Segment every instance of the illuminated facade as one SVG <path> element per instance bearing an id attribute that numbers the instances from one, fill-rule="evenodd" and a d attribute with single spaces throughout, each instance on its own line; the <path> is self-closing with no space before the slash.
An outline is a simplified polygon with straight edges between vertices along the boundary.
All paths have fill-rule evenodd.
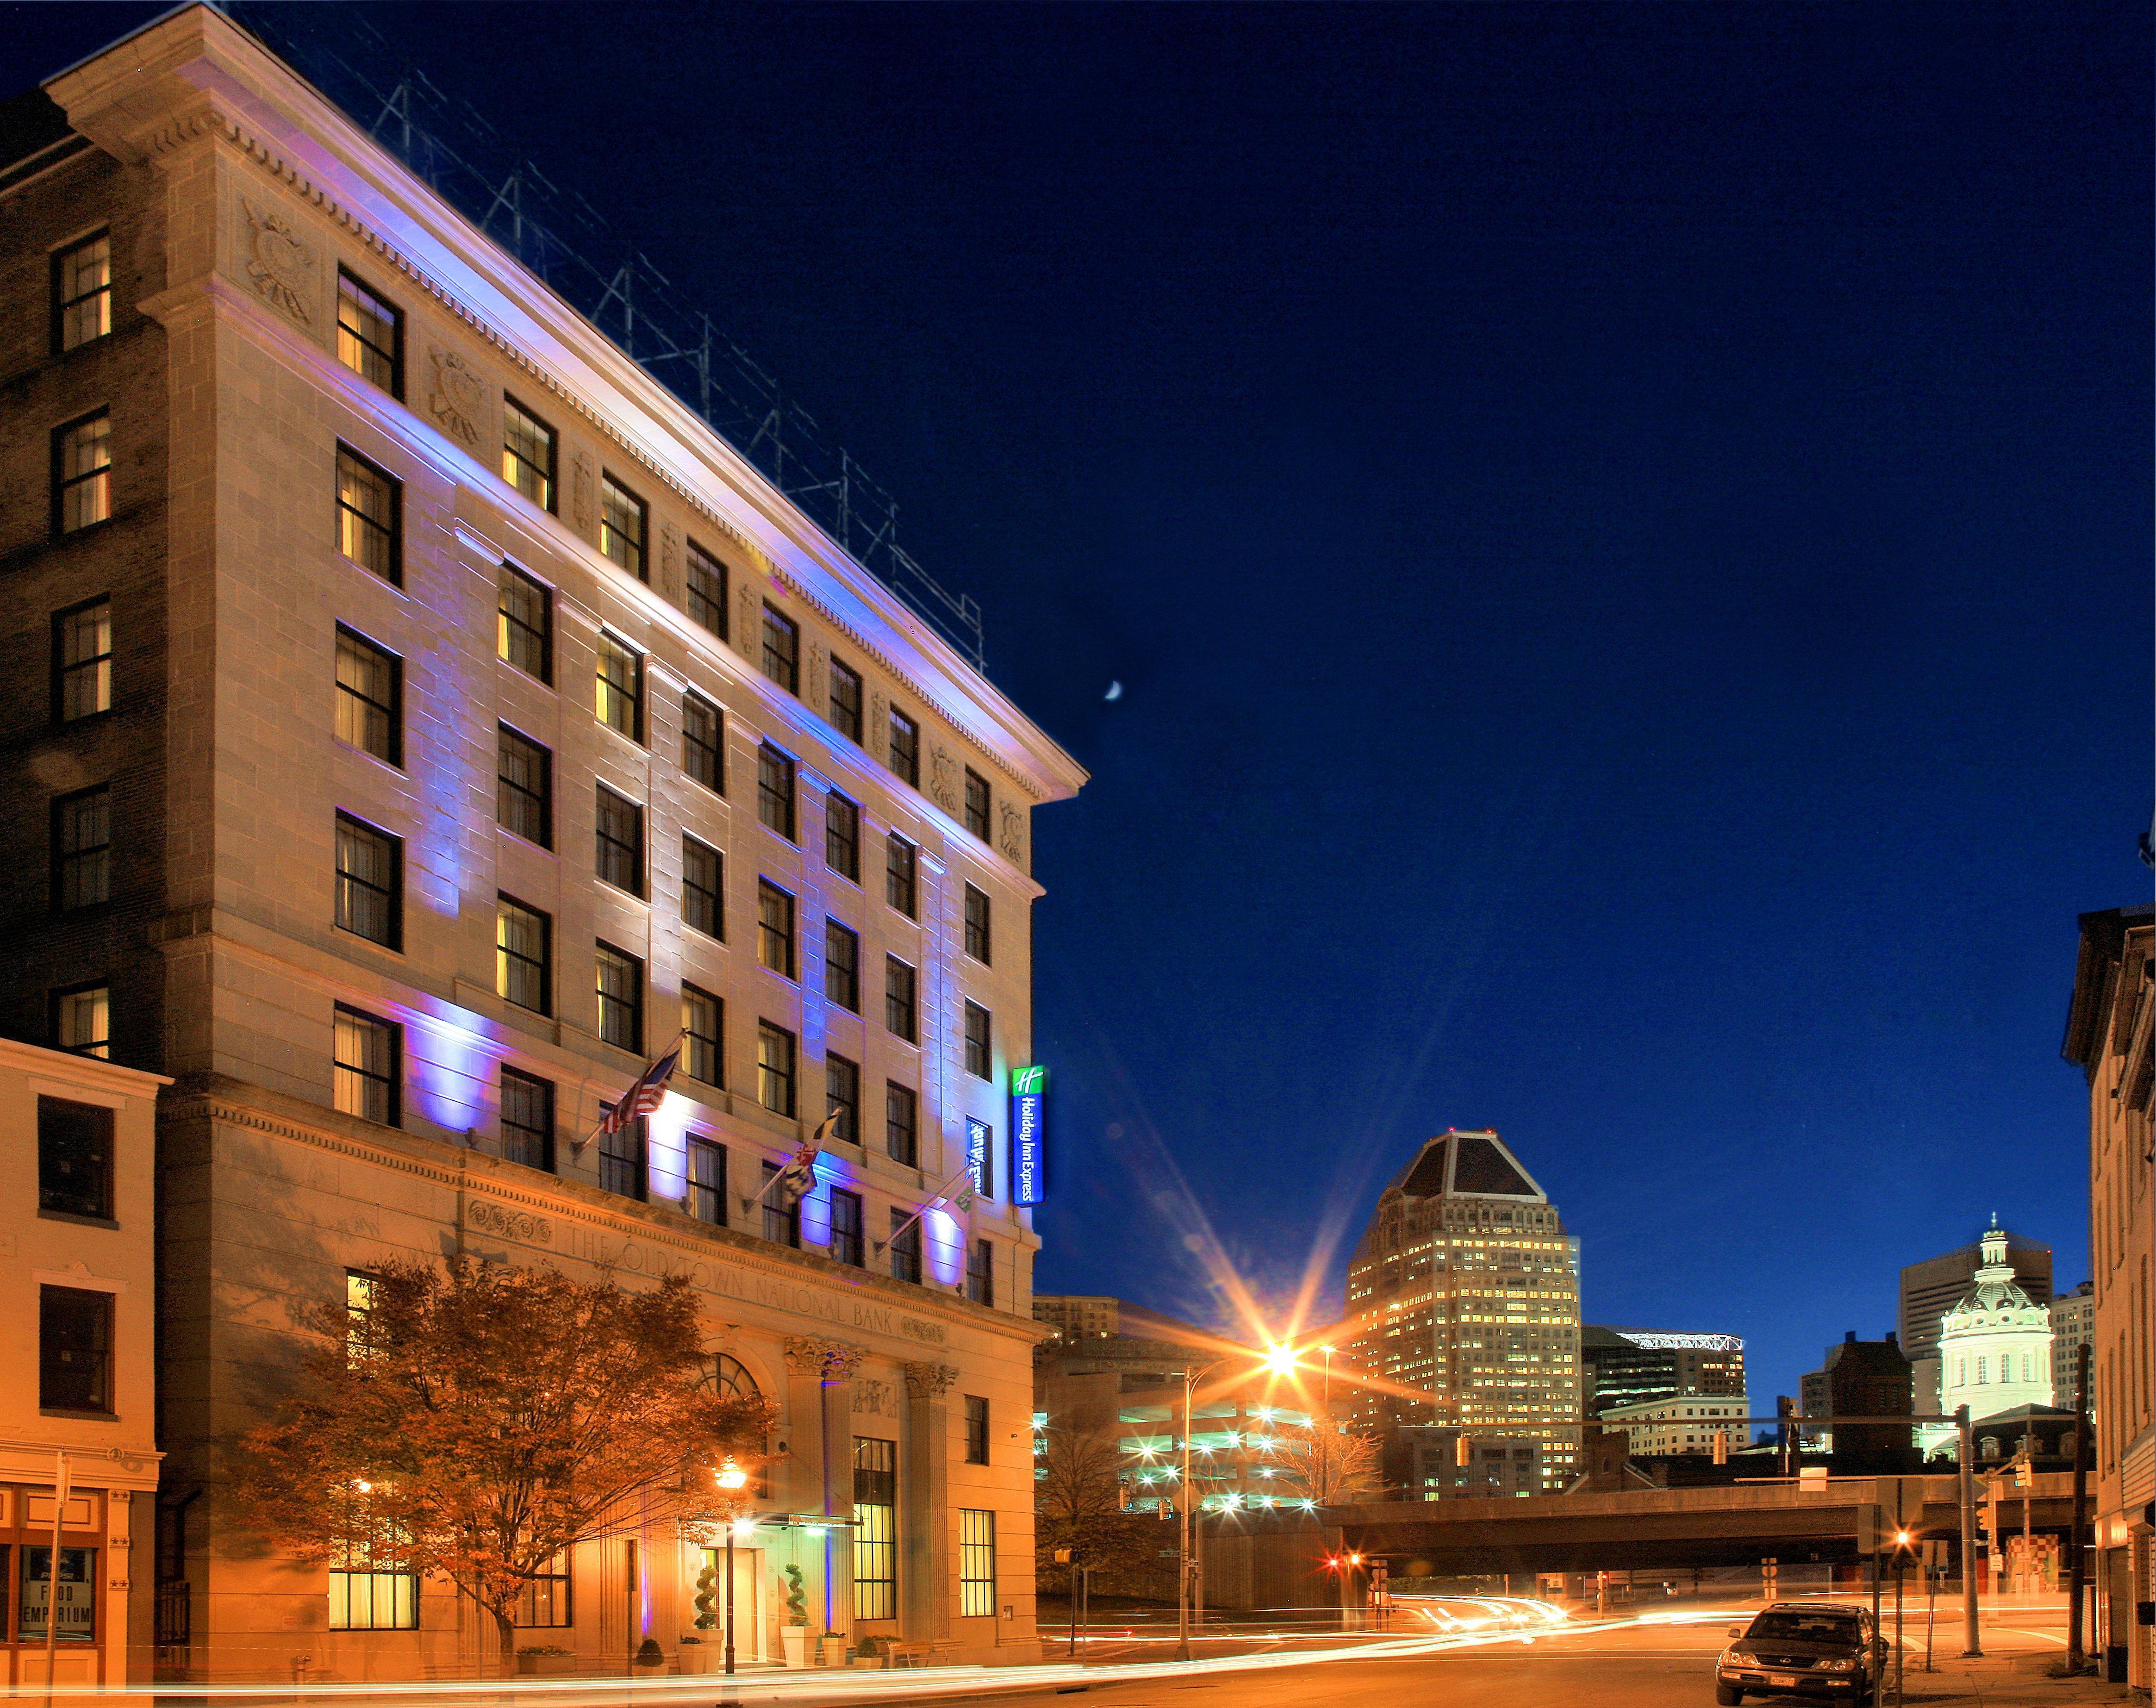
<path id="1" fill-rule="evenodd" d="M 2100 1623 L 2096 1654 L 2110 1680 L 2147 1693 L 2156 1680 L 2156 1626 L 2146 1622 L 2156 1598 L 2151 1549 L 2156 1548 L 2156 1205 L 2151 1157 L 2152 1039 L 2156 1023 L 2156 910 L 2145 904 L 2082 916 L 2077 964 L 2062 1054 L 2085 1075 L 2089 1099 L 2088 1177 L 2092 1301 L 2089 1393 L 2095 1453 L 2090 1476 Z M 2066 1370 L 2059 1367 L 2058 1403 L 2074 1403 Z"/>
<path id="2" fill-rule="evenodd" d="M 1676 1397 L 1743 1395 L 1746 1391 L 1743 1342 L 1740 1336 L 1720 1333 L 1620 1329 L 1588 1324 L 1580 1331 L 1583 1377 L 1589 1413 L 1599 1415 L 1611 1408 Z"/>
<path id="3" fill-rule="evenodd" d="M 1627 1434 L 1632 1456 L 1712 1455 L 1718 1431 L 1726 1435 L 1725 1447 L 1732 1453 L 1748 1444 L 1744 1419 L 1749 1415 L 1748 1399 L 1743 1394 L 1712 1399 L 1697 1396 L 1667 1397 L 1604 1408 L 1599 1414 L 1606 1430 L 1622 1429 Z"/>
<path id="4" fill-rule="evenodd" d="M 1431 1140 L 1384 1191 L 1350 1262 L 1342 1353 L 1366 1382 L 1354 1400 L 1357 1421 L 1371 1428 L 1432 1423 L 1539 1441 L 1544 1490 L 1561 1490 L 1573 1477 L 1582 1406 L 1577 1241 L 1566 1235 L 1556 1208 L 1494 1131 L 1449 1132 Z"/>
<path id="5" fill-rule="evenodd" d="M 2020 1407 L 2046 1407 L 2052 1403 L 2054 1388 L 2053 1336 L 2050 1307 L 2031 1300 L 2018 1283 L 2010 1260 L 2006 1237 L 1994 1220 L 1980 1241 L 1982 1259 L 1968 1292 L 1942 1319 L 1938 1348 L 1942 1411 L 1951 1414 L 1965 1404 L 1976 1422 Z M 1957 1436 L 1952 1425 L 1918 1426 L 1917 1441 L 1927 1454 L 1953 1448 Z"/>
<path id="6" fill-rule="evenodd" d="M 769 1511 L 844 1518 L 860 1504 L 890 1543 L 857 1554 L 842 1529 L 765 1528 L 739 1554 L 742 1647 L 774 1654 L 784 1566 L 802 1567 L 817 1630 L 943 1640 L 983 1660 L 1032 1653 L 1030 1220 L 1009 1197 L 1009 1075 L 1029 1063 L 1032 809 L 1075 793 L 1083 773 L 931 628 L 617 347 L 228 20 L 200 7 L 172 14 L 52 81 L 53 133 L 0 173 L 8 232 L 7 491 L 52 498 L 7 506 L 10 859 L 27 881 L 10 894 L 0 1026 L 39 1040 L 105 1025 L 113 1059 L 175 1076 L 161 1110 L 166 1486 L 195 1490 L 183 1549 L 158 1568 L 193 1610 L 167 1668 L 198 1677 L 402 1677 L 491 1660 L 490 1641 L 442 1585 L 359 1605 L 321 1569 L 255 1557 L 213 1444 L 252 1421 L 306 1307 L 393 1254 L 687 1272 L 706 1297 L 715 1381 L 755 1384 L 783 1409 Z M 582 1546 L 521 1639 L 616 1671 L 647 1637 L 687 1669 L 695 1552 L 655 1526 Z M 754 1203 L 767 1176 L 832 1107 L 844 1115 L 798 1223 Z M 588 1142 L 603 1107 L 679 1040 L 682 1063 L 661 1107 L 615 1141 Z M 980 1191 L 885 1243 L 974 1153 Z"/>

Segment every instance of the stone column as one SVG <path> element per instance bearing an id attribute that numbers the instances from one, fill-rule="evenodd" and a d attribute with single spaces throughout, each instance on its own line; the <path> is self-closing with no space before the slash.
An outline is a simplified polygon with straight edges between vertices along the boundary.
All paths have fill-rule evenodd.
<path id="1" fill-rule="evenodd" d="M 833 1341 L 829 1346 L 822 1380 L 824 1511 L 839 1517 L 851 1517 L 853 1511 L 853 1475 L 852 1378 L 865 1356 L 863 1349 Z M 851 1635 L 854 1603 L 852 1586 L 853 1552 L 851 1528 L 837 1528 L 828 1534 L 828 1580 L 830 1605 L 827 1613 L 827 1628 Z"/>
<path id="2" fill-rule="evenodd" d="M 816 1337 L 788 1336 L 783 1350 L 787 1368 L 786 1453 L 783 1484 L 787 1510 L 796 1513 L 824 1511 L 824 1413 L 821 1386 L 828 1342 Z"/>
<path id="3" fill-rule="evenodd" d="M 910 1362 L 904 1367 L 906 1392 L 905 1428 L 901 1465 L 899 1523 L 902 1562 L 900 1606 L 903 1632 L 909 1640 L 948 1639 L 951 1633 L 955 1581 L 951 1555 L 948 1476 L 949 1434 L 946 1395 L 957 1376 L 955 1367 L 937 1363 Z"/>

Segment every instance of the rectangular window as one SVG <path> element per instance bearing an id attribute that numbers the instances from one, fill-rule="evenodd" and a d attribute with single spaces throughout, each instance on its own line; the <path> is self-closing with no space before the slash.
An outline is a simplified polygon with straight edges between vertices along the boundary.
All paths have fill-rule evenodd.
<path id="1" fill-rule="evenodd" d="M 728 573 L 725 563 L 706 551 L 692 539 L 686 545 L 685 598 L 688 611 L 692 619 L 722 640 L 728 637 Z"/>
<path id="2" fill-rule="evenodd" d="M 378 1277 L 372 1272 L 357 1269 L 346 1269 L 346 1306 L 345 1320 L 345 1338 L 347 1367 L 354 1366 L 372 1356 L 373 1315 Z"/>
<path id="3" fill-rule="evenodd" d="M 505 1160 L 551 1172 L 555 1167 L 555 1086 L 550 1082 L 504 1066 L 501 1074 L 502 1153 Z"/>
<path id="4" fill-rule="evenodd" d="M 691 1134 L 686 1140 L 686 1212 L 696 1218 L 716 1226 L 726 1226 L 726 1152 L 721 1145 Z"/>
<path id="5" fill-rule="evenodd" d="M 103 1220 L 113 1218 L 114 1118 L 111 1109 L 41 1095 L 38 1098 L 38 1208 L 43 1211 Z"/>
<path id="6" fill-rule="evenodd" d="M 58 798 L 52 808 L 53 893 L 55 910 L 66 911 L 103 903 L 110 896 L 112 834 L 110 787 L 101 786 Z"/>
<path id="7" fill-rule="evenodd" d="M 53 438 L 53 531 L 57 536 L 69 533 L 108 521 L 111 515 L 111 454 L 109 412 L 101 410 L 55 430 Z"/>
<path id="8" fill-rule="evenodd" d="M 886 1151 L 894 1160 L 909 1167 L 918 1165 L 918 1095 L 911 1088 L 887 1081 L 886 1103 Z"/>
<path id="9" fill-rule="evenodd" d="M 825 849 L 827 868 L 858 884 L 860 875 L 860 827 L 858 806 L 848 798 L 832 791 L 826 796 Z"/>
<path id="10" fill-rule="evenodd" d="M 56 1048 L 100 1059 L 110 1059 L 110 987 L 101 984 L 54 992 L 52 1000 L 52 1036 Z"/>
<path id="11" fill-rule="evenodd" d="M 93 1547 L 62 1547 L 57 1587 L 51 1583 L 53 1551 L 49 1545 L 22 1546 L 22 1593 L 15 1638 L 25 1644 L 44 1645 L 49 1634 L 46 1618 L 48 1605 L 58 1607 L 57 1629 L 49 1633 L 58 1644 L 95 1642 L 98 1638 L 96 1612 L 100 1577 L 97 1567 L 99 1550 Z M 0 1544 L 0 1566 L 7 1562 L 7 1546 Z"/>
<path id="12" fill-rule="evenodd" d="M 863 1436 L 855 1438 L 853 1506 L 855 1521 L 853 1555 L 854 1613 L 856 1619 L 893 1619 L 897 1617 L 896 1512 L 896 1441 Z"/>
<path id="13" fill-rule="evenodd" d="M 552 596 L 550 589 L 507 563 L 502 564 L 499 587 L 497 649 L 501 658 L 542 683 L 552 683 Z"/>
<path id="14" fill-rule="evenodd" d="M 758 880 L 758 961 L 762 967 L 789 979 L 795 976 L 794 898 L 767 880 Z"/>
<path id="15" fill-rule="evenodd" d="M 340 623 L 336 628 L 336 736 L 339 741 L 394 766 L 401 767 L 401 659 Z"/>
<path id="16" fill-rule="evenodd" d="M 795 839 L 795 762 L 778 749 L 766 742 L 760 747 L 758 772 L 758 811 L 761 822 L 791 842 Z"/>
<path id="17" fill-rule="evenodd" d="M 984 1465 L 989 1464 L 989 1408 L 986 1397 L 964 1395 L 965 1463 Z"/>
<path id="18" fill-rule="evenodd" d="M 54 338 L 55 351 L 62 353 L 105 336 L 112 331 L 112 279 L 111 246 L 109 233 L 101 233 L 56 253 L 53 259 Z"/>
<path id="19" fill-rule="evenodd" d="M 502 827 L 541 848 L 552 847 L 552 755 L 548 749 L 506 725 L 498 725 L 497 819 Z"/>
<path id="20" fill-rule="evenodd" d="M 834 1053 L 826 1053 L 826 1113 L 835 1113 L 839 1117 L 833 1128 L 833 1137 L 854 1144 L 860 1143 L 859 1121 L 860 1072 L 857 1063 Z"/>
<path id="21" fill-rule="evenodd" d="M 723 721 L 717 707 L 692 690 L 685 694 L 682 710 L 683 768 L 690 778 L 717 794 L 724 794 L 723 743 Z"/>
<path id="22" fill-rule="evenodd" d="M 616 1130 L 601 1134 L 599 1167 L 601 1189 L 640 1202 L 648 1200 L 649 1120 L 639 1116 Z"/>
<path id="23" fill-rule="evenodd" d="M 685 835 L 683 841 L 682 918 L 684 925 L 714 939 L 724 941 L 721 855 L 718 851 L 695 838 Z"/>
<path id="24" fill-rule="evenodd" d="M 968 1000 L 964 1005 L 964 1051 L 966 1071 L 977 1078 L 993 1080 L 993 1075 L 992 1062 L 991 1018 L 988 1011 Z"/>
<path id="25" fill-rule="evenodd" d="M 399 310 L 340 269 L 336 348 L 339 362 L 364 379 L 401 400 L 403 395 L 403 315 Z"/>
<path id="26" fill-rule="evenodd" d="M 401 483 L 372 462 L 340 444 L 336 459 L 338 542 L 341 555 L 394 585 L 401 585 Z"/>
<path id="27" fill-rule="evenodd" d="M 504 397 L 504 443 L 501 470 L 503 479 L 544 510 L 552 513 L 556 507 L 558 444 L 557 432 L 511 398 Z"/>
<path id="28" fill-rule="evenodd" d="M 862 739 L 863 683 L 860 674 L 834 657 L 829 662 L 829 715 L 833 726 L 858 746 Z"/>
<path id="29" fill-rule="evenodd" d="M 799 625 L 766 603 L 762 608 L 762 667 L 766 675 L 797 696 L 799 690 Z"/>
<path id="30" fill-rule="evenodd" d="M 916 849 L 912 843 L 894 832 L 887 839 L 886 863 L 886 898 L 890 905 L 911 919 L 918 917 Z"/>
<path id="31" fill-rule="evenodd" d="M 988 894 L 968 883 L 965 890 L 964 950 L 967 955 L 986 966 L 991 962 L 991 911 Z"/>
<path id="32" fill-rule="evenodd" d="M 917 787 L 919 772 L 919 735 L 917 724 L 910 717 L 894 708 L 889 713 L 888 767 L 911 785 Z"/>
<path id="33" fill-rule="evenodd" d="M 972 1302 L 992 1307 L 994 1301 L 993 1248 L 990 1241 L 984 1238 L 973 1240 L 968 1246 L 967 1281 L 967 1296 Z"/>
<path id="34" fill-rule="evenodd" d="M 110 1362 L 113 1295 L 107 1292 L 44 1285 L 40 1289 L 39 1355 L 39 1402 L 41 1409 L 108 1413 L 111 1411 Z"/>
<path id="35" fill-rule="evenodd" d="M 338 1630 L 413 1629 L 418 1628 L 418 1579 L 412 1574 L 385 1570 L 352 1569 L 348 1565 L 332 1567 L 328 1573 L 328 1628 Z"/>
<path id="36" fill-rule="evenodd" d="M 825 994 L 828 999 L 854 1013 L 860 1013 L 860 948 L 858 935 L 834 920 L 827 920 L 825 948 Z"/>
<path id="37" fill-rule="evenodd" d="M 338 1004 L 334 1015 L 333 1105 L 337 1110 L 392 1126 L 399 1125 L 399 1028 L 394 1023 Z"/>
<path id="38" fill-rule="evenodd" d="M 401 839 L 340 812 L 336 816 L 336 925 L 345 931 L 393 950 L 401 947 Z"/>
<path id="39" fill-rule="evenodd" d="M 600 721 L 635 741 L 643 741 L 642 712 L 644 663 L 642 655 L 603 631 L 598 639 L 595 711 Z"/>
<path id="40" fill-rule="evenodd" d="M 551 921 L 547 915 L 502 895 L 497 899 L 497 994 L 511 1003 L 542 1015 L 550 1013 L 551 973 L 550 970 Z"/>
<path id="41" fill-rule="evenodd" d="M 596 986 L 598 1034 L 604 1042 L 636 1054 L 641 1054 L 643 1037 L 644 967 L 641 960 L 600 941 L 596 946 Z"/>
<path id="42" fill-rule="evenodd" d="M 864 1250 L 863 1201 L 858 1193 L 834 1187 L 829 1192 L 830 1227 L 829 1254 L 833 1260 L 858 1267 L 862 1264 Z"/>
<path id="43" fill-rule="evenodd" d="M 896 1280 L 916 1285 L 921 1280 L 922 1241 L 920 1219 L 915 1213 L 893 1207 L 889 1213 L 891 1233 L 887 1245 L 891 1275 Z"/>
<path id="44" fill-rule="evenodd" d="M 916 998 L 916 976 L 915 968 L 895 957 L 886 956 L 886 1027 L 892 1034 L 909 1042 L 918 1042 Z"/>
<path id="45" fill-rule="evenodd" d="M 986 779 L 968 767 L 964 772 L 964 817 L 968 830 L 985 843 L 990 839 L 990 787 Z"/>
<path id="46" fill-rule="evenodd" d="M 601 784 L 596 788 L 595 849 L 597 875 L 606 882 L 634 895 L 643 895 L 643 814 L 639 806 Z"/>
<path id="47" fill-rule="evenodd" d="M 567 1551 L 557 1554 L 547 1562 L 547 1569 L 526 1581 L 518 1591 L 512 1609 L 512 1622 L 517 1628 L 557 1629 L 572 1627 L 571 1576 Z"/>
<path id="48" fill-rule="evenodd" d="M 602 475 L 601 552 L 641 579 L 646 578 L 646 544 L 648 531 L 648 507 L 641 499 L 607 474 Z"/>
<path id="49" fill-rule="evenodd" d="M 960 1616 L 967 1618 L 994 1618 L 997 1613 L 995 1541 L 995 1513 L 988 1510 L 960 1509 Z"/>
<path id="50" fill-rule="evenodd" d="M 101 598 L 56 613 L 53 619 L 53 705 L 54 722 L 70 722 L 111 710 L 113 692 L 111 611 L 110 598 Z"/>
<path id="51" fill-rule="evenodd" d="M 783 1203 L 778 1192 L 772 1188 L 772 1182 L 780 1171 L 778 1165 L 766 1162 L 762 1166 L 762 1236 L 767 1241 L 798 1249 L 800 1244 L 800 1213 L 798 1201 L 789 1207 Z"/>
<path id="52" fill-rule="evenodd" d="M 796 1115 L 796 1081 L 797 1041 L 794 1034 L 768 1021 L 760 1021 L 758 1041 L 758 1092 L 760 1103 L 769 1111 L 790 1119 Z"/>
<path id="53" fill-rule="evenodd" d="M 684 1043 L 680 1066 L 686 1077 L 717 1088 L 724 1085 L 723 1038 L 723 1004 L 721 999 L 694 986 L 685 984 L 682 990 Z"/>

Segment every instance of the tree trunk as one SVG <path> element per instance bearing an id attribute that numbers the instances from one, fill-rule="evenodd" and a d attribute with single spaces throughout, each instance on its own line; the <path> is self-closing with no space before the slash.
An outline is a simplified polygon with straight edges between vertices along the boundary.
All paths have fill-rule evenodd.
<path id="1" fill-rule="evenodd" d="M 516 1632 L 511 1613 L 505 1608 L 489 1608 L 497 1631 L 500 1674 L 506 1678 L 513 1676 L 516 1674 Z"/>

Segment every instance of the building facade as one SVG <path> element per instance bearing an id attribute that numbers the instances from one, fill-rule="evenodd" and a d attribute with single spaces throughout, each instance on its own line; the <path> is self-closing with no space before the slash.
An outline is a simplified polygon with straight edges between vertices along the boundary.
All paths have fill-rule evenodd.
<path id="1" fill-rule="evenodd" d="M 1967 1405 L 1972 1420 L 1980 1422 L 2017 1408 L 2050 1406 L 2055 1392 L 2051 1308 L 2032 1301 L 2019 1285 L 2008 1259 L 2007 1237 L 1994 1221 L 1979 1242 L 1984 1259 L 1965 1295 L 1943 1317 L 1937 1357 L 1942 1412 L 1950 1414 Z M 1917 1444 L 1928 1454 L 1953 1448 L 1958 1436 L 1951 1425 L 1919 1426 Z"/>
<path id="2" fill-rule="evenodd" d="M 1113 1338 L 1121 1335 L 1122 1300 L 1106 1296 L 1034 1295 L 1032 1303 L 1034 1318 L 1049 1328 L 1050 1341 L 1068 1343 L 1097 1338 Z"/>
<path id="3" fill-rule="evenodd" d="M 2156 936 L 2156 909 L 2145 905 L 2082 916 L 2078 962 L 2062 1053 L 2085 1075 L 2089 1097 L 2090 1254 L 2093 1273 L 2090 1398 L 2093 1424 L 2093 1541 L 2098 1552 L 2102 1654 L 2109 1676 L 2146 1692 L 2156 1680 L 2155 1627 L 2141 1621 L 2156 1599 L 2151 1573 L 2152 1518 L 2156 1518 L 2156 1316 L 2152 1316 L 2152 1265 L 2156 1264 L 2156 1197 L 2151 1191 L 2152 1026 L 2156 1026 L 2156 992 L 2152 992 L 2152 936 Z"/>
<path id="4" fill-rule="evenodd" d="M 0 1586 L 0 1681 L 13 1691 L 147 1683 L 159 1639 L 185 1626 L 186 1605 L 160 1607 L 151 1562 L 184 1511 L 157 1506 L 159 1454 L 155 1443 L 155 1138 L 159 1078 L 83 1054 L 0 1040 L 0 1177 L 12 1182 L 0 1196 L 0 1562 L 19 1562 Z M 51 1567 L 55 1516 L 59 1521 L 58 1587 Z M 49 1645 L 47 1621 L 57 1606 L 59 1622 Z"/>
<path id="5" fill-rule="evenodd" d="M 1877 1341 L 1863 1341 L 1853 1330 L 1846 1331 L 1843 1343 L 1827 1348 L 1821 1368 L 1802 1377 L 1802 1415 L 1806 1418 L 1840 1417 L 1893 1418 L 1911 1416 L 1914 1411 L 1914 1372 L 1892 1331 Z M 1799 1429 L 1802 1442 L 1834 1453 L 1837 1467 L 1858 1474 L 1899 1471 L 1914 1468 L 1914 1426 L 1871 1424 Z"/>
<path id="6" fill-rule="evenodd" d="M 1030 1063 L 1031 812 L 1075 792 L 1083 773 L 960 655 L 648 373 L 312 89 L 219 13 L 175 13 L 52 81 L 53 134 L 0 175 L 10 243 L 4 338 L 16 383 L 5 444 L 9 811 L 0 828 L 16 869 L 50 875 L 9 895 L 0 1032 L 76 1046 L 98 1024 L 116 1061 L 172 1076 L 159 1115 L 163 1498 L 187 1503 L 185 1540 L 158 1571 L 192 1613 L 170 1669 L 198 1677 L 387 1678 L 492 1663 L 491 1639 L 442 1586 L 266 1557 L 228 1495 L 230 1448 L 290 1367 L 304 1313 L 391 1257 L 466 1254 L 624 1277 L 685 1273 L 705 1298 L 713 1382 L 776 1399 L 783 1454 L 737 1571 L 743 1650 L 775 1656 L 791 1566 L 819 1632 L 946 1641 L 981 1659 L 1031 1653 L 1031 1226 L 1012 1196 L 1010 1074 Z M 656 1519 L 582 1546 L 529 1611 L 527 1641 L 613 1670 L 648 1638 L 689 1667 L 691 1593 L 710 1562 Z M 650 1062 L 679 1048 L 679 1066 L 656 1112 L 594 1142 L 598 1118 Z M 798 1213 L 763 1197 L 765 1183 L 829 1111 L 839 1122 Z"/>
<path id="7" fill-rule="evenodd" d="M 1916 1365 L 1936 1355 L 1943 1317 L 1966 1295 L 1984 1259 L 1981 1240 L 1902 1269 L 1900 1280 L 1897 1336 L 1905 1355 Z M 2053 1262 L 2050 1246 L 2007 1233 L 2008 1261 L 2017 1285 L 2033 1302 L 2048 1305 L 2053 1295 Z"/>
<path id="8" fill-rule="evenodd" d="M 1628 1435 L 1631 1456 L 1712 1455 L 1719 1434 L 1725 1454 L 1740 1451 L 1748 1444 L 1744 1420 L 1749 1414 L 1748 1399 L 1740 1394 L 1717 1398 L 1688 1396 L 1665 1398 L 1605 1408 L 1598 1414 L 1604 1429 L 1622 1429 Z"/>
<path id="9" fill-rule="evenodd" d="M 1384 1482 L 1389 1490 L 1397 1489 L 1409 1500 L 1435 1501 L 1464 1499 L 1529 1497 L 1547 1492 L 1543 1465 L 1543 1442 L 1534 1436 L 1511 1438 L 1470 1434 L 1463 1455 L 1460 1430 L 1445 1425 L 1404 1425 L 1388 1432 L 1383 1455 Z"/>
<path id="10" fill-rule="evenodd" d="M 1584 1326 L 1581 1331 L 1581 1372 L 1588 1412 L 1597 1415 L 1612 1408 L 1682 1396 L 1729 1396 L 1746 1393 L 1743 1341 L 1734 1335 Z"/>
<path id="11" fill-rule="evenodd" d="M 1360 1377 L 1353 1413 L 1363 1427 L 1381 1429 L 1425 1423 L 1541 1442 L 1543 1488 L 1554 1493 L 1573 1480 L 1582 1404 L 1577 1242 L 1565 1234 L 1558 1212 L 1496 1132 L 1450 1131 L 1430 1141 L 1384 1190 L 1348 1265 L 1347 1316 L 1338 1331 L 1340 1352 Z"/>
<path id="12" fill-rule="evenodd" d="M 2049 1309 L 2053 1336 L 2054 1403 L 2061 1389 L 2070 1385 L 2082 1346 L 2095 1344 L 2095 1303 L 2093 1283 L 2085 1281 L 2070 1293 L 2056 1296 Z"/>

